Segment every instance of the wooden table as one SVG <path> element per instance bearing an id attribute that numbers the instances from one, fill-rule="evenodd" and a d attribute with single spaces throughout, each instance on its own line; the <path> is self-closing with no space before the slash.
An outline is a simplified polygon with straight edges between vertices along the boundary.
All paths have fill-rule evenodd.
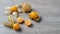
<path id="1" fill-rule="evenodd" d="M 60 34 L 60 0 L 0 0 L 0 34 Z M 24 17 L 24 19 L 28 19 L 31 20 L 33 25 L 32 27 L 27 27 L 23 24 L 21 24 L 21 26 L 22 30 L 17 32 L 17 31 L 14 30 L 9 28 L 5 27 L 3 24 L 4 21 L 8 21 L 7 16 L 8 15 L 5 15 L 4 11 L 6 10 L 4 9 L 5 7 L 14 5 L 23 3 L 24 2 L 29 2 L 32 6 L 33 9 L 37 11 L 38 11 L 38 12 L 41 17 L 41 21 L 40 22 L 36 22 L 30 19 L 29 19 L 30 18 L 26 16 L 28 16 L 27 13 L 20 14 L 20 16 Z"/>

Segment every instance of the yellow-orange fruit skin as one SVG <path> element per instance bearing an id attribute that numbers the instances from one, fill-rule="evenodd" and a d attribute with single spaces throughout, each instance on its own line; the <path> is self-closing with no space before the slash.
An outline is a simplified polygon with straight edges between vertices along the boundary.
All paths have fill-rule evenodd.
<path id="1" fill-rule="evenodd" d="M 38 18 L 38 14 L 36 12 L 32 11 L 29 15 L 30 18 L 35 20 L 36 19 Z"/>
<path id="2" fill-rule="evenodd" d="M 29 20 L 25 20 L 25 25 L 27 26 L 31 26 L 31 22 Z"/>
<path id="3" fill-rule="evenodd" d="M 17 12 L 17 7 L 13 6 L 11 8 L 10 6 L 10 11 L 13 12 Z"/>
<path id="4" fill-rule="evenodd" d="M 23 21 L 24 21 L 22 17 L 19 17 L 15 20 L 19 23 L 23 23 Z"/>
<path id="5" fill-rule="evenodd" d="M 13 26 L 14 31 L 15 30 L 19 30 L 20 28 L 19 24 L 17 23 L 16 22 Z"/>

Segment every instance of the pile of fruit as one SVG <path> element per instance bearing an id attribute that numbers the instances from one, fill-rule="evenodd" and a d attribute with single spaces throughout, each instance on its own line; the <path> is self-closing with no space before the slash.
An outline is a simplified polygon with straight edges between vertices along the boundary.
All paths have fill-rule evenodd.
<path id="1" fill-rule="evenodd" d="M 31 5 L 28 3 L 22 3 L 21 5 L 19 4 L 9 7 L 6 7 L 5 10 L 5 14 L 8 15 L 8 19 L 9 23 L 8 22 L 4 22 L 4 25 L 9 27 L 15 30 L 19 30 L 21 28 L 20 25 L 22 23 L 23 23 L 28 27 L 32 25 L 30 24 L 32 24 L 30 20 L 24 20 L 23 17 L 19 17 L 18 14 L 19 13 L 28 13 L 28 17 L 32 19 L 33 20 L 34 20 L 38 21 L 40 17 L 39 16 L 37 12 L 38 11 L 32 10 L 32 9 Z M 12 15 L 15 17 L 16 17 L 16 21 L 13 20 Z"/>

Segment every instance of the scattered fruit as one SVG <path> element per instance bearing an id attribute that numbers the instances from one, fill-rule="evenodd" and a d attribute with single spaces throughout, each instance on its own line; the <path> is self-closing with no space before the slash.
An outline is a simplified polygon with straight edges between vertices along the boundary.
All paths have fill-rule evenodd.
<path id="1" fill-rule="evenodd" d="M 32 24 L 30 20 L 25 20 L 25 25 L 27 26 L 31 26 L 31 24 Z"/>
<path id="2" fill-rule="evenodd" d="M 19 30 L 20 28 L 19 24 L 17 23 L 16 22 L 13 26 L 14 31 L 15 30 Z"/>
<path id="3" fill-rule="evenodd" d="M 32 11 L 29 15 L 30 18 L 34 20 L 38 19 L 39 17 L 37 13 L 38 12 Z"/>
<path id="4" fill-rule="evenodd" d="M 11 6 L 13 7 L 10 7 L 11 12 L 17 12 L 17 7 L 15 6 Z"/>
<path id="5" fill-rule="evenodd" d="M 23 21 L 24 21 L 22 17 L 18 17 L 16 20 L 17 23 L 23 23 Z"/>
<path id="6" fill-rule="evenodd" d="M 8 21 L 9 21 L 9 23 L 6 22 L 4 22 L 4 25 L 14 29 L 14 30 L 19 30 L 20 29 L 19 23 L 21 24 L 22 23 L 24 22 L 23 18 L 18 16 L 18 13 L 27 13 L 27 12 L 32 12 L 28 14 L 30 18 L 34 20 L 37 20 L 37 21 L 39 20 L 39 16 L 37 12 L 33 10 L 33 11 L 31 11 L 32 9 L 31 5 L 29 3 L 24 3 L 22 5 L 18 4 L 10 7 L 7 7 L 5 8 L 5 14 L 7 14 L 8 15 Z M 32 25 L 31 21 L 30 20 L 25 20 L 25 23 L 24 23 L 26 26 L 28 26 L 28 27 Z M 16 21 L 13 20 L 16 19 Z M 13 18 L 12 17 L 13 17 Z M 15 17 L 15 18 L 14 17 Z M 13 19 L 14 18 L 14 19 Z"/>
<path id="7" fill-rule="evenodd" d="M 23 12 L 30 12 L 32 9 L 30 4 L 28 3 L 23 3 L 22 6 Z"/>

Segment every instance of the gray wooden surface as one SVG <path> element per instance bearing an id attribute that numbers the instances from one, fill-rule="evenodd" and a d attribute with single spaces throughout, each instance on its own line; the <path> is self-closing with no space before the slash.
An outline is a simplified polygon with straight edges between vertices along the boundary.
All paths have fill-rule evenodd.
<path id="1" fill-rule="evenodd" d="M 60 34 L 60 0 L 0 0 L 0 34 Z M 39 14 L 40 15 L 42 20 L 41 21 L 37 23 L 34 21 L 32 21 L 33 27 L 30 28 L 25 26 L 23 23 L 21 26 L 22 30 L 18 32 L 13 30 L 13 29 L 8 28 L 4 26 L 2 22 L 5 21 L 7 21 L 7 17 L 4 12 L 4 8 L 7 6 L 11 6 L 16 4 L 20 4 L 24 2 L 28 2 L 31 3 L 33 9 L 37 10 Z M 27 16 L 27 14 L 21 14 L 19 15 L 24 17 L 24 19 L 29 19 L 30 20 Z"/>

